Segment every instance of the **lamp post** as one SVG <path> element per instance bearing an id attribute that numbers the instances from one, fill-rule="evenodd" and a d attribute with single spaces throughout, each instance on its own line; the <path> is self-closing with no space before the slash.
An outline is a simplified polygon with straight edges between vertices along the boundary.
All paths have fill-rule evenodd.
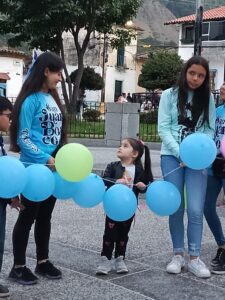
<path id="1" fill-rule="evenodd" d="M 201 56 L 202 44 L 202 31 L 203 13 L 203 9 L 202 0 L 196 0 L 196 15 L 195 28 L 194 45 L 194 55 L 196 55 Z"/>

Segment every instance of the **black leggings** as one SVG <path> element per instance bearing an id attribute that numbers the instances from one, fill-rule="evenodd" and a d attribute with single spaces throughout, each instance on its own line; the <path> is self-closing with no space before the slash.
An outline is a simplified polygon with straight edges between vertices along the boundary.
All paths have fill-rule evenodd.
<path id="1" fill-rule="evenodd" d="M 24 210 L 20 212 L 16 223 L 14 227 L 13 234 L 13 245 L 14 265 L 26 265 L 26 250 L 28 242 L 30 230 L 35 220 L 34 234 L 36 246 L 36 252 L 37 260 L 48 259 L 49 247 L 49 243 L 51 228 L 51 216 L 55 205 L 56 199 L 53 195 L 44 201 L 40 202 L 33 202 L 26 199 L 25 197 L 21 196 L 21 201 L 25 208 Z"/>
<path id="2" fill-rule="evenodd" d="M 111 220 L 108 216 L 106 216 L 105 225 L 105 229 L 103 239 L 103 245 L 102 249 L 101 256 L 106 256 L 109 260 L 112 258 L 112 254 L 115 246 L 115 258 L 121 256 L 125 257 L 126 249 L 128 240 L 128 236 L 134 216 L 129 219 L 126 221 L 120 222 Z"/>

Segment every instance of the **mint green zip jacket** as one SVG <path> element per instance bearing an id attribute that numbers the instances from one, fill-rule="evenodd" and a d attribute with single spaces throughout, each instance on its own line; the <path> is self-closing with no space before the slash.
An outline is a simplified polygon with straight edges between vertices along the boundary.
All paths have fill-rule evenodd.
<path id="1" fill-rule="evenodd" d="M 178 89 L 171 88 L 164 91 L 163 92 L 160 99 L 158 114 L 158 133 L 162 141 L 161 150 L 161 155 L 172 155 L 179 158 L 179 146 L 184 136 L 183 136 L 185 128 L 184 126 L 178 123 L 178 110 L 177 106 L 178 96 Z M 200 132 L 204 133 L 213 138 L 214 134 L 215 126 L 215 105 L 214 100 L 212 95 L 210 96 L 209 111 L 209 126 L 206 122 L 201 126 L 203 115 L 200 116 L 198 121 L 195 127 L 194 132 Z M 188 103 L 192 104 L 193 91 L 188 92 Z M 188 116 L 188 117 L 192 116 L 190 111 Z"/>

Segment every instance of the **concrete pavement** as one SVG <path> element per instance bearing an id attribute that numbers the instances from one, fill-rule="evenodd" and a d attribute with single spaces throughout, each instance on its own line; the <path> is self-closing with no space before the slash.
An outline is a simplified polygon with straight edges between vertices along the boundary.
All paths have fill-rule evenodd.
<path id="1" fill-rule="evenodd" d="M 162 218 L 155 215 L 146 207 L 144 200 L 140 200 L 140 211 L 137 212 L 135 224 L 131 229 L 126 261 L 130 272 L 126 275 L 118 275 L 113 272 L 104 277 L 96 276 L 95 272 L 100 256 L 104 226 L 104 213 L 101 205 L 91 209 L 80 208 L 71 200 L 57 202 L 52 221 L 52 231 L 50 249 L 50 259 L 63 271 L 63 279 L 54 281 L 41 278 L 36 286 L 22 286 L 6 280 L 12 294 L 10 299 L 15 300 L 41 299 L 96 300 L 149 300 L 208 299 L 224 299 L 225 291 L 225 276 L 214 275 L 210 278 L 205 280 L 197 278 L 184 270 L 180 275 L 170 275 L 165 272 L 165 267 L 171 257 L 171 243 L 169 235 L 167 218 Z M 13 261 L 11 237 L 13 226 L 17 216 L 17 212 L 9 208 L 8 211 L 5 255 L 3 269 L 3 277 L 7 277 Z M 96 169 L 104 169 L 107 163 L 116 159 L 114 148 L 89 147 L 93 155 Z M 216 250 L 216 245 L 208 228 L 205 223 L 203 236 L 202 259 L 208 265 Z M 36 263 L 35 256 L 35 245 L 32 231 L 27 252 L 27 264 L 33 271 Z M 155 176 L 160 176 L 159 159 L 159 150 L 151 150 L 153 170 Z M 223 226 L 225 228 L 225 208 L 220 206 L 219 211 Z"/>

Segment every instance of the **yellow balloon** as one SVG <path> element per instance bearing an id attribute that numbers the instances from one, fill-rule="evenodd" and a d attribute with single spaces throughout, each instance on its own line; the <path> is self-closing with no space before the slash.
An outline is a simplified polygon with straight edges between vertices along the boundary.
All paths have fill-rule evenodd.
<path id="1" fill-rule="evenodd" d="M 64 178 L 66 180 L 75 182 L 76 181 L 80 181 L 86 177 L 91 173 L 93 166 L 93 157 L 91 153 L 88 148 L 81 144 L 77 143 L 71 143 L 64 145 L 57 153 L 55 159 L 55 165 L 56 169 L 60 176 Z"/>

